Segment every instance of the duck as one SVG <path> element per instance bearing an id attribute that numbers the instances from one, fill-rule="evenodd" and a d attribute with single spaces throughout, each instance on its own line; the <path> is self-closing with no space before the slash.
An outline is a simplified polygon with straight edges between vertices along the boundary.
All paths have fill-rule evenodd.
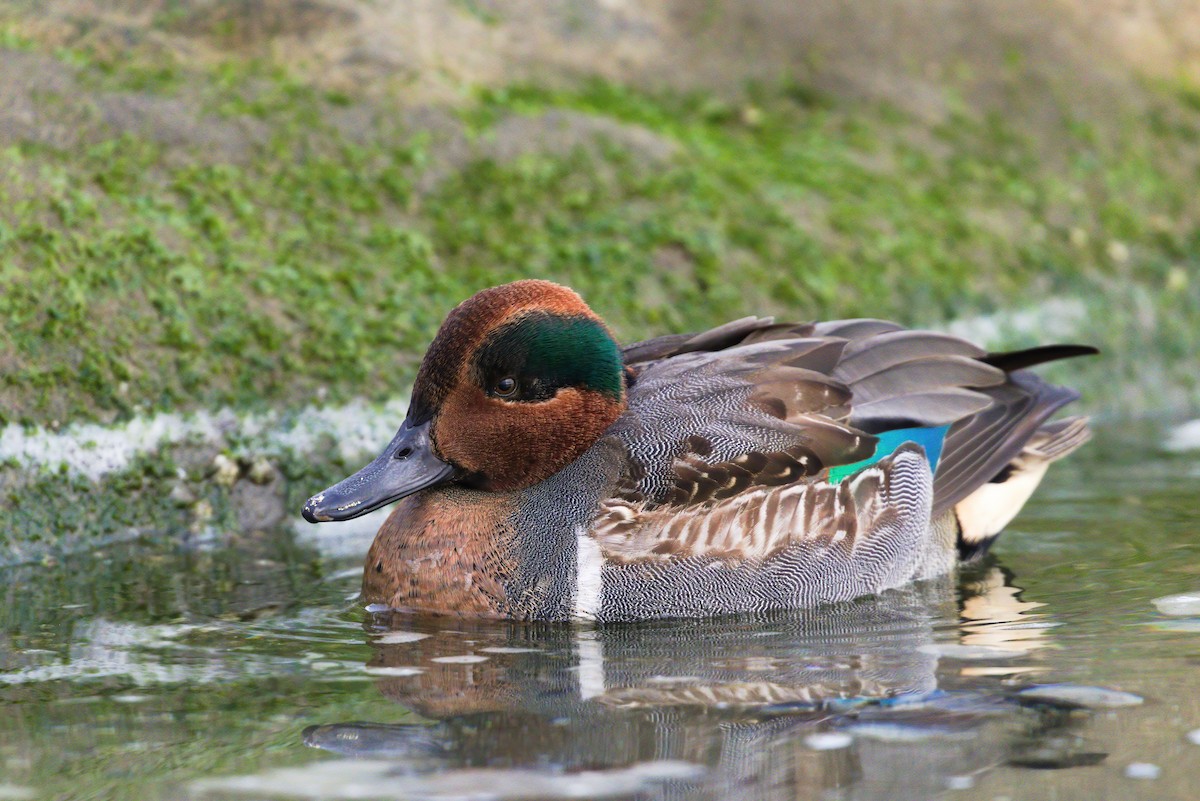
<path id="1" fill-rule="evenodd" d="M 370 608 L 412 614 L 542 621 L 610 623 L 769 612 L 847 602 L 948 573 L 982 556 L 1034 492 L 1050 464 L 1076 450 L 1091 437 L 1085 416 L 1050 419 L 1079 393 L 1044 381 L 1027 368 L 1053 360 L 1098 353 L 1087 345 L 1049 345 L 995 354 L 958 337 L 873 318 L 782 324 L 769 317 L 746 317 L 697 333 L 664 335 L 622 347 L 608 325 L 570 287 L 529 278 L 482 290 L 452 309 L 420 362 L 405 419 L 380 455 L 356 473 L 308 499 L 301 513 L 310 523 L 349 520 L 398 501 L 379 529 L 365 559 L 361 600 Z"/>

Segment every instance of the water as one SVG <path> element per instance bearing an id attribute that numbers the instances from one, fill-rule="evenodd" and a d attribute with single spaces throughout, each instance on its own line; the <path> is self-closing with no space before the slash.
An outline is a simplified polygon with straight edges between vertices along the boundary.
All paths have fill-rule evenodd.
<path id="1" fill-rule="evenodd" d="M 1200 452 L 1165 448 L 1161 429 L 1104 430 L 1096 442 L 1050 472 L 1047 484 L 1003 538 L 993 561 L 962 576 L 831 609 L 761 618 L 600 628 L 413 621 L 368 614 L 354 603 L 361 553 L 319 549 L 288 525 L 266 535 L 197 548 L 184 537 L 121 544 L 48 563 L 6 569 L 0 665 L 0 798 L 274 799 L 451 798 L 1054 799 L 1194 798 L 1200 769 L 1200 617 L 1185 601 L 1155 600 L 1200 592 Z"/>

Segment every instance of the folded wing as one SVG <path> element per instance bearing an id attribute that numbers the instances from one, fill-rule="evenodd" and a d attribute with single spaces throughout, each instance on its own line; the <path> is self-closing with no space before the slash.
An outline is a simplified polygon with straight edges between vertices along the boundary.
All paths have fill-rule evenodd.
<path id="1" fill-rule="evenodd" d="M 630 464 L 615 500 L 642 513 L 670 506 L 657 514 L 683 516 L 679 510 L 695 506 L 733 521 L 731 502 L 749 492 L 764 499 L 762 510 L 750 510 L 743 501 L 728 533 L 716 534 L 717 520 L 705 525 L 711 540 L 727 542 L 751 514 L 765 514 L 792 496 L 768 491 L 796 484 L 835 484 L 830 468 L 873 464 L 889 454 L 876 452 L 881 433 L 946 427 L 934 480 L 931 516 L 936 520 L 991 481 L 1023 454 L 1055 411 L 1078 396 L 1073 391 L 1048 384 L 1024 368 L 1043 361 L 1096 352 L 1081 346 L 1051 346 L 1008 354 L 991 354 L 964 340 L 941 333 L 905 329 L 895 323 L 867 319 L 808 324 L 778 324 L 767 318 L 745 318 L 705 332 L 650 340 L 626 348 L 630 412 L 614 431 L 627 449 Z"/>

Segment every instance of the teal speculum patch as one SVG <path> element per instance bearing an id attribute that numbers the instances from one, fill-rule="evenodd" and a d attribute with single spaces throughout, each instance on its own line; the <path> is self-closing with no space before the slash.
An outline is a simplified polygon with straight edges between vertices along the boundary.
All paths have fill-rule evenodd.
<path id="1" fill-rule="evenodd" d="M 850 464 L 831 467 L 828 476 L 829 483 L 836 484 L 864 468 L 876 463 L 890 455 L 903 445 L 909 443 L 921 445 L 924 449 L 932 472 L 936 471 L 949 425 L 939 427 L 898 429 L 877 434 L 878 440 L 874 454 L 867 458 Z"/>

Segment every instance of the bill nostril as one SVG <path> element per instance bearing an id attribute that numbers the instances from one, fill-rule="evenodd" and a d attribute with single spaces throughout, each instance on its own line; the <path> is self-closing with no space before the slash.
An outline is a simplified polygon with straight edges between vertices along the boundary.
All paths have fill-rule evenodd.
<path id="1" fill-rule="evenodd" d="M 395 454 L 394 458 L 398 460 L 405 460 L 411 455 L 413 451 L 411 447 L 404 447 Z"/>

